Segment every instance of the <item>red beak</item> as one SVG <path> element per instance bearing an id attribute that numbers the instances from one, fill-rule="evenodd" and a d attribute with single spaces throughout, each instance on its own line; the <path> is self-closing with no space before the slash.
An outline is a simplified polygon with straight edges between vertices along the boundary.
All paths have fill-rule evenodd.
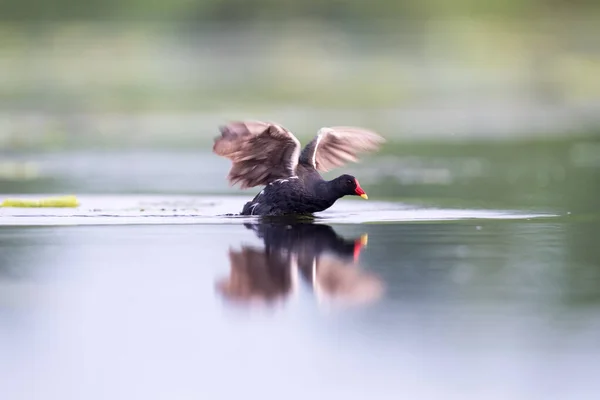
<path id="1" fill-rule="evenodd" d="M 356 186 L 355 193 L 361 197 L 365 199 L 368 199 L 368 197 L 366 193 L 361 187 L 357 179 L 355 179 Z"/>

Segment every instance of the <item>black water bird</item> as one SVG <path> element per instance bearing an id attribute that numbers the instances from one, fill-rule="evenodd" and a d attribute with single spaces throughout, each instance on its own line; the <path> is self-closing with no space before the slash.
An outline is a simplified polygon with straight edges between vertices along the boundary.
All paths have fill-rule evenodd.
<path id="1" fill-rule="evenodd" d="M 361 128 L 340 126 L 321 128 L 313 140 L 302 149 L 299 141 L 290 131 L 278 124 L 258 121 L 236 121 L 220 127 L 221 136 L 215 139 L 213 150 L 217 155 L 224 156 L 232 161 L 232 166 L 227 178 L 231 185 L 240 184 L 242 189 L 258 186 L 267 186 L 251 201 L 246 203 L 240 215 L 278 216 L 285 215 L 309 215 L 329 208 L 340 198 L 347 195 L 355 195 L 368 199 L 367 195 L 355 177 L 347 174 L 342 175 L 330 181 L 324 180 L 320 174 L 351 161 L 356 162 L 358 153 L 375 151 L 385 140 L 375 132 Z"/>

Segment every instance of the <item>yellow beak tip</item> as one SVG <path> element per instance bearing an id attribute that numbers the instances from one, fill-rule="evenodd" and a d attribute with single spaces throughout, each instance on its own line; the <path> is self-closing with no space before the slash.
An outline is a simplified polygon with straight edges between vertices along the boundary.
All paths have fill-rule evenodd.
<path id="1" fill-rule="evenodd" d="M 366 193 L 365 194 L 361 194 L 360 197 L 362 197 L 364 199 L 368 199 L 368 197 Z"/>

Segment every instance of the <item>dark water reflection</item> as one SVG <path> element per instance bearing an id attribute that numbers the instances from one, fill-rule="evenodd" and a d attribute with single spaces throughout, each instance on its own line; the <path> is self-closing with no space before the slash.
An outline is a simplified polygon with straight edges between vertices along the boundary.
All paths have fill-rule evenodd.
<path id="1" fill-rule="evenodd" d="M 498 399 L 596 398 L 600 386 L 595 376 L 600 360 L 600 265 L 595 240 L 600 232 L 594 222 L 479 221 L 468 222 L 367 225 L 242 226 L 238 225 L 0 228 L 0 380 L 7 399 L 203 398 L 222 399 L 248 397 L 301 399 L 305 397 L 363 399 L 429 398 Z M 333 277 L 374 288 L 379 282 L 386 290 L 355 307 L 325 307 L 315 291 L 314 273 L 325 259 L 336 261 Z M 218 283 L 231 282 L 236 275 L 251 286 L 239 286 L 242 299 L 279 299 L 259 307 L 245 307 L 226 299 Z M 294 262 L 298 272 L 296 289 L 291 291 Z M 360 238 L 367 233 L 368 246 Z"/>

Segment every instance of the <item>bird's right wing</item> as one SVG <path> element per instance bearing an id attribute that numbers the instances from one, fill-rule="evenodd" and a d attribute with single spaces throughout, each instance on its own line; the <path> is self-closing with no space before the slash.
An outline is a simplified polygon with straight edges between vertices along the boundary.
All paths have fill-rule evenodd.
<path id="1" fill-rule="evenodd" d="M 376 133 L 366 129 L 355 127 L 350 127 L 338 126 L 336 127 L 325 127 L 320 129 L 317 135 L 302 151 L 299 162 L 304 165 L 311 166 L 319 171 L 325 172 L 337 167 L 339 167 L 350 161 L 357 162 L 359 153 L 376 151 L 385 139 Z"/>

